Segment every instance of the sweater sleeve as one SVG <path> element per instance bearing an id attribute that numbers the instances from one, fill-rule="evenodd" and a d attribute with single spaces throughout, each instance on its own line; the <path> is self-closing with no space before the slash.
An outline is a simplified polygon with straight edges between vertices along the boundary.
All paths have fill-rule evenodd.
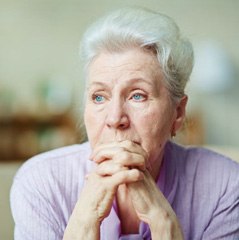
<path id="1" fill-rule="evenodd" d="M 14 240 L 59 240 L 63 238 L 64 232 L 68 221 L 76 203 L 84 183 L 85 175 L 91 170 L 93 165 L 91 161 L 88 161 L 90 152 L 90 148 L 88 143 L 83 143 L 85 144 L 68 146 L 38 155 L 27 161 L 19 170 L 15 176 L 11 190 L 10 199 L 12 213 L 15 224 Z"/>
<path id="2" fill-rule="evenodd" d="M 239 165 L 235 164 L 235 170 L 231 173 L 227 183 L 226 188 L 222 190 L 221 198 L 219 200 L 216 208 L 213 214 L 212 218 L 203 235 L 203 240 L 220 239 L 231 240 L 235 240 L 239 239 L 239 177 L 238 175 Z"/>
<path id="3" fill-rule="evenodd" d="M 14 240 L 39 240 L 48 239 L 55 240 L 62 239 L 64 230 L 64 223 L 60 217 L 59 219 L 59 210 L 53 198 L 50 197 L 50 190 L 46 180 L 46 176 L 41 176 L 35 172 L 27 171 L 16 176 L 11 190 L 11 205 L 13 217 L 15 222 Z"/>

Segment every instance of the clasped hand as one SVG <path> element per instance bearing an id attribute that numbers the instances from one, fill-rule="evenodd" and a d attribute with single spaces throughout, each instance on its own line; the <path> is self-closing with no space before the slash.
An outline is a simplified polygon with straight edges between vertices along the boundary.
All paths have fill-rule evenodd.
<path id="1" fill-rule="evenodd" d="M 126 141 L 116 142 L 100 145 L 95 148 L 90 158 L 96 163 L 96 167 L 94 171 L 86 176 L 86 182 L 72 215 L 70 222 L 74 222 L 72 226 L 76 225 L 77 220 L 82 223 L 95 226 L 99 226 L 105 217 L 109 215 L 118 187 L 123 184 L 126 185 L 133 205 L 139 219 L 145 222 L 149 225 L 151 231 L 152 239 L 183 239 L 179 225 L 175 214 L 170 205 L 158 188 L 150 174 L 149 169 L 148 155 L 140 145 L 131 141 L 127 140 Z M 84 216 L 84 221 L 81 222 L 81 216 Z M 95 236 L 100 234 L 98 228 L 98 232 Z"/>

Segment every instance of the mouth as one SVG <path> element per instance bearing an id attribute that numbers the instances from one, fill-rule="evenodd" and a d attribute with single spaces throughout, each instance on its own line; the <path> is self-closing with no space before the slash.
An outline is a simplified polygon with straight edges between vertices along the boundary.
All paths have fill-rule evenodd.
<path id="1" fill-rule="evenodd" d="M 142 144 L 138 141 L 137 140 L 133 140 L 127 139 L 129 141 L 133 142 L 135 144 L 140 145 Z M 127 140 L 119 140 L 119 142 L 125 141 Z"/>

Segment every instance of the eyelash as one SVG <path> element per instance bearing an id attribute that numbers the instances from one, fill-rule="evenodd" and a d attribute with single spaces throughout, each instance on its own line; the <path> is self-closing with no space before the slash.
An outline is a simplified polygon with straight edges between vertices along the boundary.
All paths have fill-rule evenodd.
<path id="1" fill-rule="evenodd" d="M 130 99 L 132 99 L 137 102 L 141 102 L 146 100 L 147 98 L 147 96 L 146 95 L 142 93 L 137 92 L 133 94 Z M 140 99 L 135 99 L 134 97 L 136 96 L 140 96 Z"/>

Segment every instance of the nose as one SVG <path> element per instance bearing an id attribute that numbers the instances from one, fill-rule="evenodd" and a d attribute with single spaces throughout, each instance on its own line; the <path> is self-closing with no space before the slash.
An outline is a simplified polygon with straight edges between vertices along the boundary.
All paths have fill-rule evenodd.
<path id="1" fill-rule="evenodd" d="M 128 128 L 130 124 L 129 118 L 126 111 L 124 106 L 120 103 L 121 102 L 116 100 L 111 102 L 113 103 L 109 104 L 106 122 L 107 127 L 116 129 L 123 130 Z"/>

